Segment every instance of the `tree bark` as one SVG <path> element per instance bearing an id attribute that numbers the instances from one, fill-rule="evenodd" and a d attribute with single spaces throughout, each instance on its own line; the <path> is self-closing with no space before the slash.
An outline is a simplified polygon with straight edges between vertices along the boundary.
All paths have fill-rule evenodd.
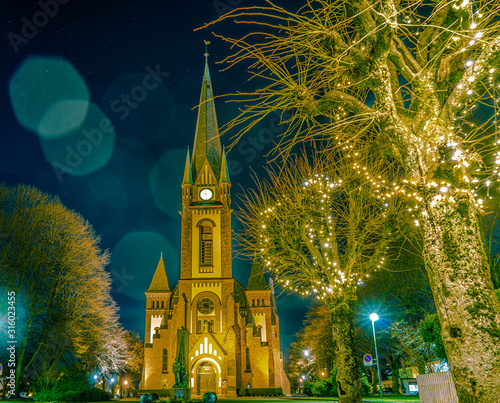
<path id="1" fill-rule="evenodd" d="M 361 382 L 359 376 L 359 370 L 356 361 L 356 354 L 354 346 L 352 323 L 353 314 L 352 309 L 354 299 L 348 290 L 343 297 L 336 301 L 330 301 L 328 306 L 330 313 L 332 325 L 333 339 L 336 349 L 336 363 L 337 371 L 336 380 L 338 388 L 339 399 L 339 403 L 362 403 L 361 390 Z"/>
<path id="2" fill-rule="evenodd" d="M 399 395 L 401 395 L 401 393 L 399 390 L 399 361 L 397 357 L 393 357 L 393 359 L 388 361 L 391 368 L 392 374 L 392 393 Z"/>
<path id="3" fill-rule="evenodd" d="M 441 333 L 460 403 L 498 403 L 500 394 L 500 304 L 495 295 L 483 244 L 478 221 L 478 212 L 473 196 L 468 193 L 454 192 L 452 201 L 447 195 L 431 194 L 426 196 L 420 214 L 424 239 L 424 257 L 427 267 L 433 294 L 442 329 Z"/>

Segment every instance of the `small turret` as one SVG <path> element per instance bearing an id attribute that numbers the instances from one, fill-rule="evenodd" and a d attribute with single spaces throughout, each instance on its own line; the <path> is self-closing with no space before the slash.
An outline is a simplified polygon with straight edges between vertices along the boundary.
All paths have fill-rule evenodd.
<path id="1" fill-rule="evenodd" d="M 254 261 L 253 265 L 252 266 L 249 280 L 248 285 L 246 289 L 249 290 L 267 290 L 268 286 L 263 274 L 263 272 L 260 265 Z"/>
<path id="2" fill-rule="evenodd" d="M 221 200 L 221 201 L 230 207 L 231 202 L 230 191 L 231 184 L 230 183 L 229 173 L 227 165 L 226 155 L 225 150 L 223 150 L 220 177 Z"/>
<path id="3" fill-rule="evenodd" d="M 155 293 L 170 292 L 170 290 L 167 276 L 162 256 L 162 253 L 154 275 L 151 284 L 146 293 Z"/>
<path id="4" fill-rule="evenodd" d="M 192 173 L 191 168 L 189 152 L 189 148 L 188 147 L 186 160 L 184 173 L 183 178 L 182 185 L 193 185 Z"/>

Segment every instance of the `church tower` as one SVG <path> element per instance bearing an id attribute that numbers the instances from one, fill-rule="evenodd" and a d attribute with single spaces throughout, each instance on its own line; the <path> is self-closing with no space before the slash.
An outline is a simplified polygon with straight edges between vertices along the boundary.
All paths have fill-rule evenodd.
<path id="1" fill-rule="evenodd" d="M 193 152 L 191 160 L 188 151 L 182 185 L 182 221 L 181 244 L 182 257 L 181 262 L 181 279 L 220 278 L 232 278 L 231 249 L 231 233 L 230 182 L 225 153 L 222 149 L 215 110 L 212 87 L 208 65 L 206 61 L 199 106 Z"/>
<path id="2" fill-rule="evenodd" d="M 194 396 L 200 396 L 209 391 L 225 396 L 236 396 L 239 389 L 268 388 L 289 392 L 289 383 L 283 371 L 283 362 L 279 340 L 279 325 L 274 294 L 265 281 L 259 266 L 253 265 L 248 289 L 244 287 L 232 276 L 231 221 L 231 185 L 225 153 L 220 140 L 208 62 L 206 60 L 192 154 L 188 149 L 181 187 L 182 195 L 180 281 L 171 291 L 162 256 L 146 294 L 146 314 L 144 371 L 140 389 L 159 392 L 171 389 L 175 383 L 174 362 L 177 357 L 186 385 Z"/>

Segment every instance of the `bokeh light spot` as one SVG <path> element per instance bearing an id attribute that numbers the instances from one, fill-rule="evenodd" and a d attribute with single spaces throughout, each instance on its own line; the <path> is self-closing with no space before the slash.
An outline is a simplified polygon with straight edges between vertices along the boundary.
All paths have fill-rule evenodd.
<path id="1" fill-rule="evenodd" d="M 38 128 L 38 134 L 43 137 L 49 139 L 62 137 L 79 128 L 86 118 L 89 102 L 81 100 L 63 100 L 57 102 L 50 107 L 45 115 L 43 116 Z"/>
<path id="2" fill-rule="evenodd" d="M 90 103 L 85 120 L 79 128 L 69 133 L 65 137 L 54 139 L 48 139 L 40 138 L 43 153 L 47 161 L 57 170 L 68 173 L 75 176 L 88 174 L 97 170 L 106 165 L 113 153 L 115 138 L 114 128 L 111 122 L 96 104 Z"/>
<path id="3" fill-rule="evenodd" d="M 41 57 L 37 56 L 26 59 L 13 75 L 9 83 L 9 94 L 16 118 L 21 125 L 34 132 L 38 133 L 38 129 L 44 117 L 55 104 L 64 100 L 78 100 L 84 103 L 89 101 L 89 91 L 84 80 L 72 65 L 68 61 L 53 57 Z M 75 127 L 78 123 L 74 120 L 78 115 L 82 122 L 85 117 L 80 107 L 79 113 L 73 113 L 71 118 L 75 121 L 71 126 Z M 49 126 L 45 125 L 44 130 L 49 131 Z M 59 130 L 65 125 L 58 124 Z"/>

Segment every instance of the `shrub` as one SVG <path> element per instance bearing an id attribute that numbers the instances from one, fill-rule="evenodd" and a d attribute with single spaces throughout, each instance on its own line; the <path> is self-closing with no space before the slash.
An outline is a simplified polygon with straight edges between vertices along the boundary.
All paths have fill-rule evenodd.
<path id="1" fill-rule="evenodd" d="M 47 377 L 42 377 L 34 383 L 33 387 L 35 392 L 34 397 L 34 401 L 51 401 L 74 402 L 93 402 L 110 400 L 111 395 L 105 391 L 90 386 L 88 375 L 86 373 L 75 371 L 62 372 L 57 378 L 48 379 Z"/>
<path id="2" fill-rule="evenodd" d="M 305 382 L 304 384 L 303 393 L 307 395 L 308 396 L 313 396 L 313 384 L 315 383 L 309 382 Z"/>
<path id="3" fill-rule="evenodd" d="M 248 397 L 249 396 L 253 397 L 258 396 L 281 396 L 283 395 L 282 388 L 246 388 L 244 389 L 240 389 L 240 396 L 244 396 Z"/>
<path id="4" fill-rule="evenodd" d="M 370 384 L 367 377 L 366 376 L 362 376 L 361 379 L 361 393 L 362 397 L 366 397 L 370 396 L 370 391 L 371 389 Z"/>

